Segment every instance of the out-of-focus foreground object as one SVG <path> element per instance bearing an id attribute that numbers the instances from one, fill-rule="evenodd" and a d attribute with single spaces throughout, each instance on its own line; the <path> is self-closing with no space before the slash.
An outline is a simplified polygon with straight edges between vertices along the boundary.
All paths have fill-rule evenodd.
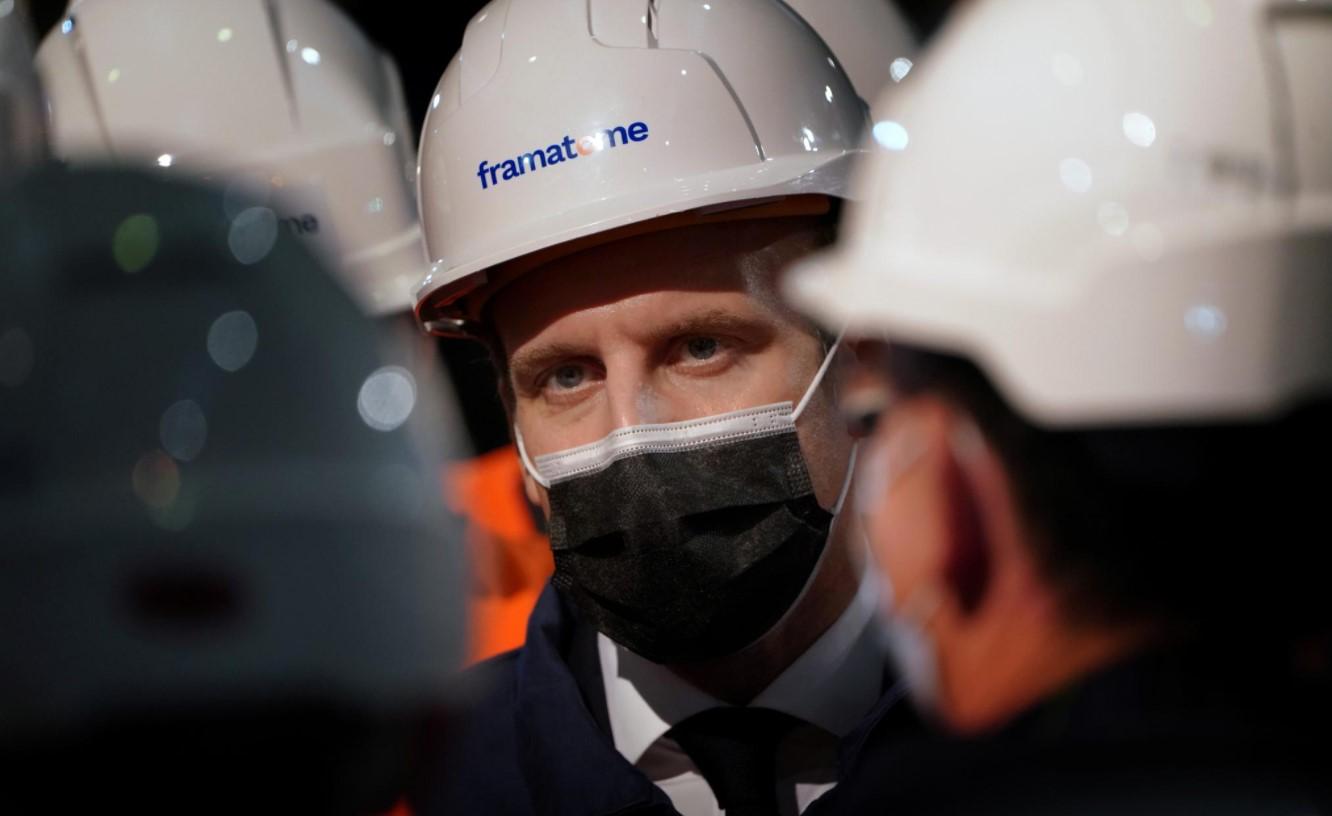
<path id="1" fill-rule="evenodd" d="M 170 178 L 193 177 L 224 186 L 237 200 L 254 199 L 275 211 L 277 227 L 309 244 L 368 313 L 397 318 L 400 359 L 420 390 L 432 395 L 419 408 L 439 407 L 438 428 L 454 428 L 461 422 L 433 344 L 398 315 L 410 314 L 412 288 L 425 271 L 414 194 L 415 146 L 397 68 L 340 10 L 325 0 L 227 0 L 201 5 L 158 0 L 82 0 L 69 6 L 65 19 L 48 35 L 37 56 L 50 99 L 54 149 L 58 157 L 79 165 L 114 163 L 152 170 Z M 466 439 L 455 434 L 450 455 L 466 450 Z"/>
<path id="2" fill-rule="evenodd" d="M 861 184 L 869 203 L 851 211 L 839 256 L 792 280 L 792 298 L 829 324 L 968 357 L 980 365 L 1015 409 L 1035 423 L 1058 426 L 1256 418 L 1281 412 L 1299 399 L 1332 391 L 1332 274 L 1332 98 L 1324 84 L 1332 72 L 1332 6 L 1325 2 L 1082 2 L 981 3 L 961 15 L 872 131 L 873 152 Z"/>
<path id="3" fill-rule="evenodd" d="M 132 166 L 210 176 L 246 197 L 272 201 L 282 228 L 310 242 L 344 280 L 365 309 L 378 314 L 408 309 L 412 287 L 425 271 L 413 191 L 415 164 L 413 137 L 396 67 L 342 12 L 324 0 L 222 0 L 201 4 L 159 0 L 77 0 L 39 48 L 37 62 L 50 104 L 53 150 L 59 158 L 78 163 L 118 162 Z"/>
<path id="4" fill-rule="evenodd" d="M 47 154 L 45 120 L 40 85 L 32 64 L 33 43 L 30 25 L 22 5 L 14 0 L 0 0 L 0 180 L 20 173 L 25 168 L 41 162 Z"/>
<path id="5" fill-rule="evenodd" d="M 445 485 L 451 509 L 467 520 L 466 539 L 472 578 L 469 584 L 469 662 L 477 662 L 524 645 L 528 618 L 554 570 L 553 555 L 540 520 L 540 510 L 530 504 L 524 493 L 522 466 L 515 448 L 510 445 L 452 465 L 446 476 Z"/>
<path id="6" fill-rule="evenodd" d="M 893 592 L 883 618 L 908 697 L 933 727 L 927 739 L 903 741 L 881 730 L 867 739 L 857 780 L 820 800 L 824 813 L 1331 813 L 1325 746 L 1332 726 L 1332 624 L 1321 548 L 1328 531 L 1323 483 L 1308 475 L 1332 458 L 1332 149 L 1332 4 L 1323 0 L 987 0 L 962 10 L 872 127 L 871 151 L 838 248 L 795 269 L 785 290 L 798 307 L 860 341 L 860 387 L 848 412 L 877 420 L 859 474 L 857 500 L 880 568 Z"/>
<path id="7" fill-rule="evenodd" d="M 354 813 L 388 809 L 406 782 L 416 746 L 443 709 L 440 688 L 459 663 L 463 644 L 461 531 L 438 504 L 437 463 L 421 455 L 437 448 L 420 421 L 434 395 L 421 390 L 376 328 L 267 208 L 231 194 L 153 179 L 142 173 L 51 169 L 32 174 L 0 201 L 0 742 L 5 808 L 128 805 L 135 811 L 214 812 L 293 807 L 303 812 Z"/>

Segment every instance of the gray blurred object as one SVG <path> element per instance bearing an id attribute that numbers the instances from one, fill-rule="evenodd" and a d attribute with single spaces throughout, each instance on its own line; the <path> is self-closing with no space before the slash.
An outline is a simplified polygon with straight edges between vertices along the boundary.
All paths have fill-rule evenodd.
<path id="1" fill-rule="evenodd" d="M 0 812 L 40 790 L 45 805 L 94 796 L 100 805 L 131 801 L 137 810 L 224 811 L 256 800 L 310 812 L 362 812 L 390 805 L 420 739 L 444 706 L 437 690 L 460 663 L 464 633 L 460 527 L 441 510 L 438 462 L 420 452 L 447 450 L 449 441 L 425 438 L 423 416 L 439 413 L 401 355 L 267 209 L 214 192 L 130 173 L 49 169 L 31 174 L 0 200 L 0 768 Z M 52 789 L 37 781 L 55 768 L 82 782 Z"/>
<path id="2" fill-rule="evenodd" d="M 33 66 L 34 44 L 31 30 L 22 0 L 0 0 L 0 181 L 44 160 L 47 149 L 44 105 L 37 75 Z"/>

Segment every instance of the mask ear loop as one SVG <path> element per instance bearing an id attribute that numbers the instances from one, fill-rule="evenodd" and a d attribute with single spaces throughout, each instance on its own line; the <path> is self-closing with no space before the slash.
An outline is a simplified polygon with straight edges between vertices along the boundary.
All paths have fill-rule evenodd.
<path id="1" fill-rule="evenodd" d="M 807 390 L 795 408 L 791 416 L 793 424 L 802 415 L 824 378 L 841 346 L 846 333 L 845 327 L 839 333 L 836 339 L 830 348 Z"/>
<path id="2" fill-rule="evenodd" d="M 852 447 L 842 486 L 838 497 L 830 512 L 834 518 L 839 516 L 848 497 L 855 473 L 858 454 L 861 442 L 857 441 Z"/>
<path id="3" fill-rule="evenodd" d="M 838 334 L 803 396 L 791 414 L 791 418 L 793 425 L 804 412 L 825 377 L 842 344 L 847 331 L 844 327 Z M 859 441 L 852 448 L 840 492 L 837 499 L 830 511 L 834 518 L 839 515 L 848 496 L 855 472 L 855 465 L 859 448 Z"/>
<path id="4" fill-rule="evenodd" d="M 550 481 L 540 474 L 527 453 L 522 435 L 515 423 L 513 427 L 517 450 L 519 454 L 521 462 L 531 478 L 544 488 L 548 490 L 551 485 Z"/>

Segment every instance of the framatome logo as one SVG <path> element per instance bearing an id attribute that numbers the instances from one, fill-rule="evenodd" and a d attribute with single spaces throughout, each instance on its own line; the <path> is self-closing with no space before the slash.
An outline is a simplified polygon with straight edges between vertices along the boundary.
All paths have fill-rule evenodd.
<path id="1" fill-rule="evenodd" d="M 577 139 L 565 135 L 563 139 L 544 148 L 539 147 L 521 155 L 492 164 L 485 160 L 481 160 L 476 174 L 483 190 L 497 186 L 502 182 L 519 178 L 529 173 L 581 157 L 586 157 L 605 150 L 645 141 L 649 138 L 649 126 L 644 122 L 638 121 L 626 126 L 614 126 Z"/>

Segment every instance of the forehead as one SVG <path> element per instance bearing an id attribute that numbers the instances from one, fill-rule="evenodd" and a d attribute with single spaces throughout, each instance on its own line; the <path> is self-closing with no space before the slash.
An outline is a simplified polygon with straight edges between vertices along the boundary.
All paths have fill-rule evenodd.
<path id="1" fill-rule="evenodd" d="M 667 313 L 685 308 L 740 310 L 778 322 L 806 325 L 780 301 L 777 284 L 782 268 L 820 246 L 825 230 L 817 219 L 787 218 L 711 225 L 699 225 L 631 237 L 562 258 L 524 275 L 500 291 L 490 303 L 489 318 L 508 353 L 527 341 L 562 325 L 601 323 L 631 311 L 635 320 L 667 319 Z"/>

